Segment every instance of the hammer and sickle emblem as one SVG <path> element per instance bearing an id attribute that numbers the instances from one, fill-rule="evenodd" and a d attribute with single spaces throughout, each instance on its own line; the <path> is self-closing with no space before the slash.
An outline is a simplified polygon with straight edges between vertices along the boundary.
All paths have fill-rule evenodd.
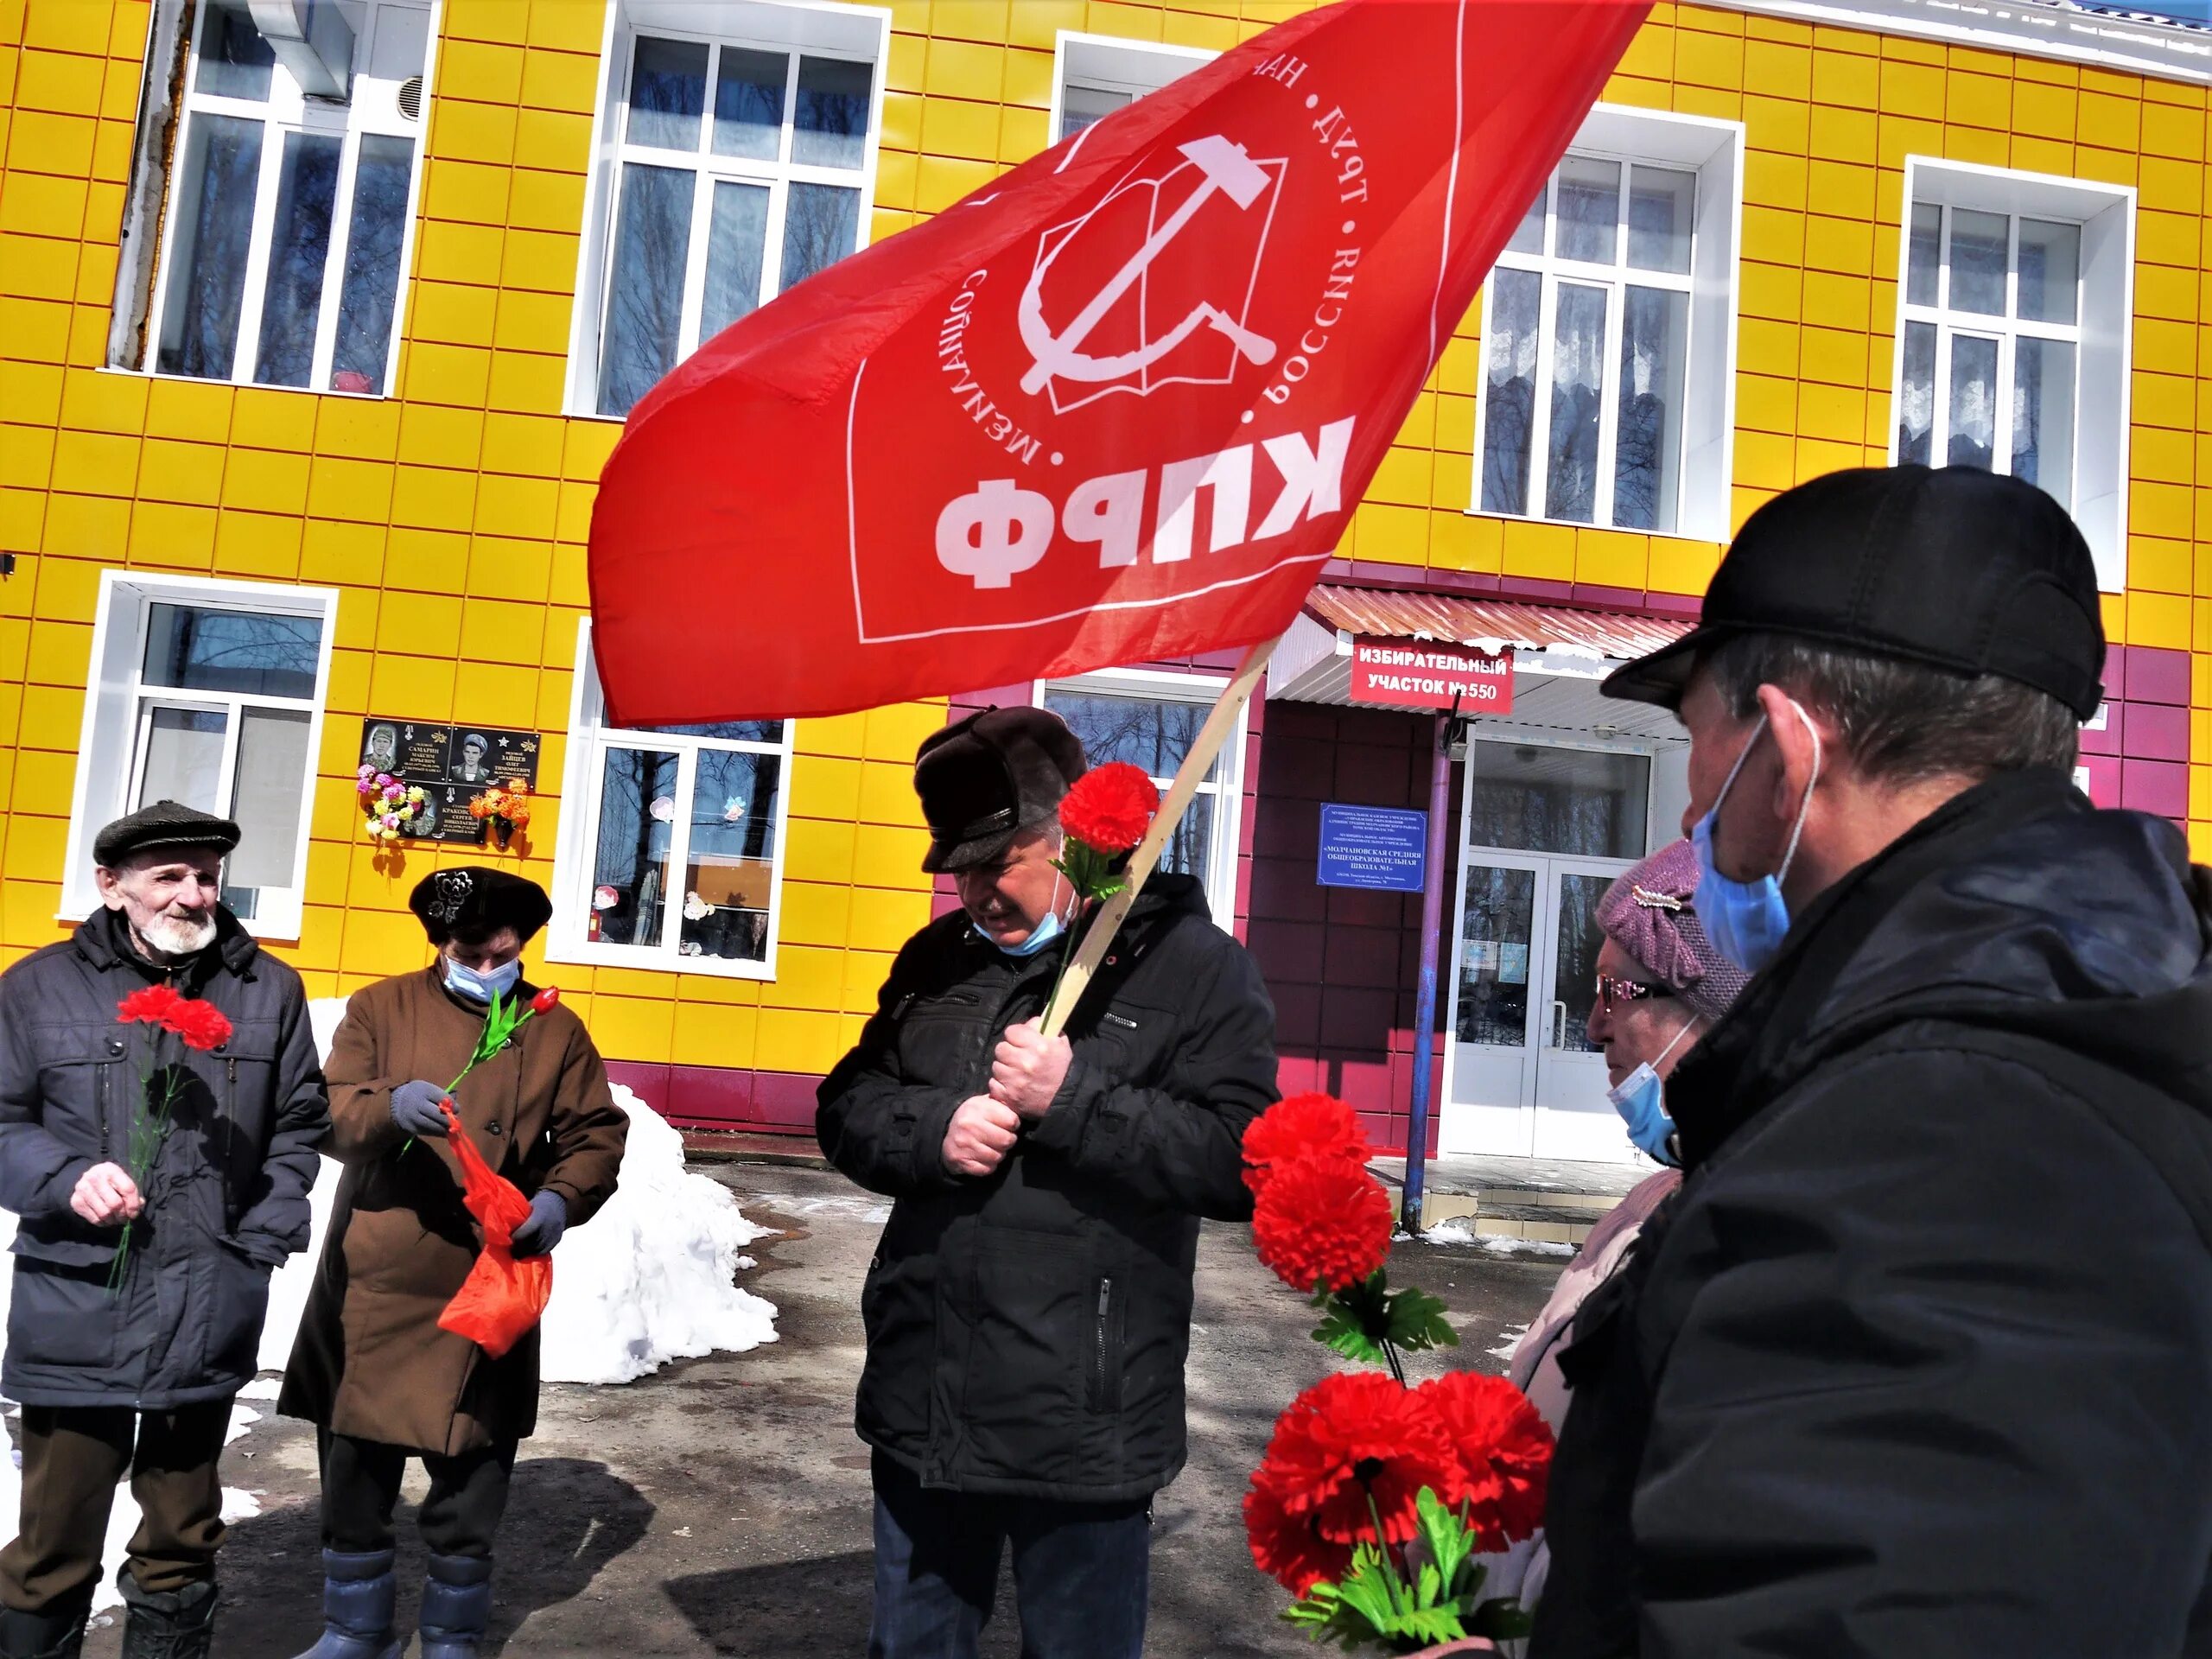
<path id="1" fill-rule="evenodd" d="M 1254 365 L 1266 365 L 1276 353 L 1275 342 L 1247 329 L 1216 306 L 1201 301 L 1170 330 L 1124 353 L 1090 356 L 1080 349 L 1092 331 L 1217 191 L 1227 195 L 1240 209 L 1249 209 L 1268 188 L 1268 175 L 1240 145 L 1216 134 L 1179 145 L 1180 152 L 1202 172 L 1199 185 L 1057 335 L 1042 314 L 1041 287 L 1045 276 L 1072 238 L 1072 232 L 1038 264 L 1018 303 L 1019 332 L 1033 360 L 1020 383 L 1023 391 L 1034 396 L 1055 378 L 1079 383 L 1103 383 L 1145 371 L 1202 327 L 1211 326 Z"/>

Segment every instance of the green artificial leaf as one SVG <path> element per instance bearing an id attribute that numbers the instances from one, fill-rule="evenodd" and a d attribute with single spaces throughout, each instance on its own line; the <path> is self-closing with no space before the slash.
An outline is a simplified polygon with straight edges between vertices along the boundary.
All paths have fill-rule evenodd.
<path id="1" fill-rule="evenodd" d="M 1386 1363 L 1387 1356 L 1380 1344 L 1368 1334 L 1356 1317 L 1343 1307 L 1332 1307 L 1321 1325 L 1311 1333 L 1314 1338 L 1345 1357 L 1362 1363 L 1378 1364 Z"/>
<path id="2" fill-rule="evenodd" d="M 1461 1592 L 1459 1581 L 1463 1567 L 1468 1565 L 1475 1552 L 1476 1538 L 1463 1513 L 1446 1506 L 1430 1487 L 1423 1486 L 1416 1497 L 1417 1535 L 1440 1577 L 1439 1592 L 1426 1599 L 1430 1601 L 1449 1599 L 1456 1600 Z"/>
<path id="3" fill-rule="evenodd" d="M 1407 1351 L 1458 1345 L 1459 1338 L 1448 1321 L 1446 1306 L 1442 1300 L 1415 1287 L 1407 1287 L 1389 1296 L 1382 1318 L 1380 1338 Z"/>
<path id="4" fill-rule="evenodd" d="M 1370 1542 L 1358 1546 L 1348 1571 L 1338 1584 L 1316 1583 L 1308 1596 L 1285 1610 L 1284 1618 L 1306 1628 L 1314 1639 L 1334 1642 L 1347 1650 L 1379 1646 L 1391 1652 L 1408 1653 L 1465 1636 L 1459 1604 L 1445 1595 L 1445 1580 L 1433 1566 L 1424 1567 L 1414 1585 L 1408 1586 L 1382 1550 Z"/>

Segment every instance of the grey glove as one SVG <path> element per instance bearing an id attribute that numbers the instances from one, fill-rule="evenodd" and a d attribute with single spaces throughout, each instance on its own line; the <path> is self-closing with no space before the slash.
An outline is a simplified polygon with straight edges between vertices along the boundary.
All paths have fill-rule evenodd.
<path id="1" fill-rule="evenodd" d="M 512 1255 L 519 1260 L 550 1254 L 563 1236 L 567 1224 L 567 1205 L 559 1193 L 549 1190 L 537 1192 L 531 1200 L 531 1215 L 514 1229 L 511 1236 L 510 1249 Z"/>
<path id="2" fill-rule="evenodd" d="M 415 1137 L 445 1137 L 448 1128 L 440 1106 L 448 1097 L 446 1090 L 430 1083 L 418 1079 L 401 1084 L 391 1092 L 391 1114 L 396 1124 L 404 1133 Z"/>

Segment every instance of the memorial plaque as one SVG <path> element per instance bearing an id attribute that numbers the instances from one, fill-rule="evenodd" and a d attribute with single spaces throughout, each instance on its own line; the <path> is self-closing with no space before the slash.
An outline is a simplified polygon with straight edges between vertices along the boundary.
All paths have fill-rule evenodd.
<path id="1" fill-rule="evenodd" d="M 360 763 L 388 773 L 406 785 L 423 786 L 428 798 L 422 811 L 410 820 L 403 833 L 412 839 L 474 844 L 481 839 L 482 827 L 468 810 L 472 798 L 490 789 L 524 785 L 535 795 L 541 739 L 536 732 L 484 726 L 436 724 L 371 715 L 363 721 Z"/>

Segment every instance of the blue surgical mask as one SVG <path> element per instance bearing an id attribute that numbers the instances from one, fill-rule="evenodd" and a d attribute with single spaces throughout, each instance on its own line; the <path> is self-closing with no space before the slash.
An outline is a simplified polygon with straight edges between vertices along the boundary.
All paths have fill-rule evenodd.
<path id="1" fill-rule="evenodd" d="M 1663 1104 L 1662 1082 L 1653 1061 L 1642 1062 L 1621 1084 L 1608 1090 L 1608 1099 L 1623 1120 L 1631 1141 L 1648 1155 L 1664 1165 L 1680 1166 L 1670 1144 L 1675 1128 Z M 1662 1061 L 1694 1027 L 1686 1025 L 1659 1054 Z"/>
<path id="2" fill-rule="evenodd" d="M 1065 925 L 1058 908 L 1059 885 L 1057 880 L 1053 890 L 1052 906 L 1019 945 L 1001 945 L 979 926 L 975 927 L 977 934 L 1006 955 L 1019 959 L 1032 958 L 1062 938 L 1065 931 Z"/>
<path id="3" fill-rule="evenodd" d="M 1793 702 L 1791 706 L 1806 726 L 1814 745 L 1814 764 L 1779 871 L 1747 881 L 1734 880 L 1716 868 L 1712 838 L 1719 810 L 1768 722 L 1764 715 L 1742 750 L 1711 810 L 1697 822 L 1691 835 L 1700 874 L 1690 904 L 1717 953 L 1746 972 L 1756 973 L 1778 953 L 1791 921 L 1782 888 L 1796 852 L 1821 766 L 1821 737 L 1803 709 Z"/>
<path id="4" fill-rule="evenodd" d="M 505 995 L 519 981 L 522 968 L 518 958 L 483 975 L 449 957 L 444 960 L 444 983 L 450 991 L 466 999 L 488 1004 L 493 995 Z"/>

